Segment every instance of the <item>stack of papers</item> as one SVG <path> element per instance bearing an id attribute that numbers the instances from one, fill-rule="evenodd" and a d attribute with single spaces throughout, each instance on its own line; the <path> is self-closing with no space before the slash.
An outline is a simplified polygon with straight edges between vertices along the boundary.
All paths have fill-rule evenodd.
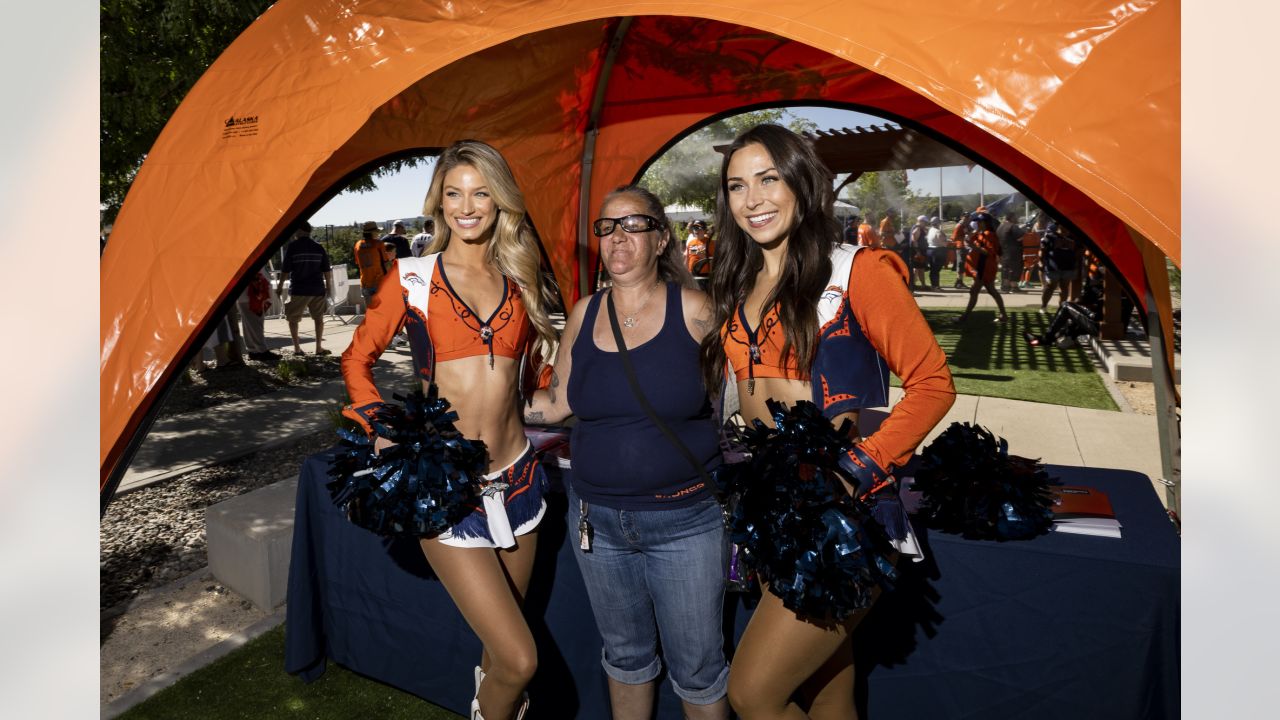
<path id="1" fill-rule="evenodd" d="M 1075 486 L 1059 486 L 1050 488 L 1055 495 L 1053 531 L 1059 532 L 1117 538 L 1121 538 L 1121 525 L 1115 517 L 1112 507 L 1105 493 L 1094 488 Z"/>

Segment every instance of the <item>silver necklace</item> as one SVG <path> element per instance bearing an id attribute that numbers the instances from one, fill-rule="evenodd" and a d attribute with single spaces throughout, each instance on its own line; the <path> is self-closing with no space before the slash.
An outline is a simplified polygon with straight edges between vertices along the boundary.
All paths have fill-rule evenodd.
<path id="1" fill-rule="evenodd" d="M 635 316 L 641 314 L 646 308 L 654 293 L 651 288 L 644 301 L 634 314 L 624 312 L 624 316 L 622 322 L 623 326 L 629 329 L 633 328 L 638 324 L 638 320 Z M 653 287 L 658 287 L 656 282 Z"/>

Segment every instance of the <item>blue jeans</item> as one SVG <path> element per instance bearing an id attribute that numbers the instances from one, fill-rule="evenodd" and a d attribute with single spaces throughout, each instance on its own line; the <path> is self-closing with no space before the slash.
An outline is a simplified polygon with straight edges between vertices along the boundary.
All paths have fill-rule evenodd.
<path id="1" fill-rule="evenodd" d="M 690 704 L 708 705 L 726 696 L 729 669 L 723 651 L 722 618 L 729 544 L 719 505 L 713 498 L 683 508 L 650 511 L 616 510 L 589 503 L 587 515 L 594 532 L 591 552 L 574 551 L 603 642 L 602 664 L 607 675 L 622 684 L 639 685 L 655 680 L 663 665 L 657 654 L 660 641 L 676 695 Z M 576 534 L 580 515 L 579 499 L 569 487 L 569 531 Z"/>

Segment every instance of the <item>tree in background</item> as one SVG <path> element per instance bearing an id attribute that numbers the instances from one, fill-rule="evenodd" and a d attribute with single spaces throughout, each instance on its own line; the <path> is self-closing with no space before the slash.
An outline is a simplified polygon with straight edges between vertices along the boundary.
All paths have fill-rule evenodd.
<path id="1" fill-rule="evenodd" d="M 667 203 L 694 206 L 709 214 L 714 213 L 718 179 L 722 158 L 713 146 L 728 144 L 739 134 L 758 124 L 765 123 L 785 124 L 791 130 L 799 133 L 815 131 L 818 127 L 811 121 L 796 116 L 786 109 L 766 109 L 723 118 L 694 131 L 672 146 L 647 168 L 639 182 Z"/>
<path id="2" fill-rule="evenodd" d="M 201 75 L 236 37 L 272 4 L 274 0 L 100 0 L 100 197 L 103 225 L 112 225 L 138 169 L 168 120 Z M 375 179 L 419 164 L 423 158 L 406 158 L 387 163 L 370 174 L 354 180 L 343 191 L 365 192 L 377 189 Z"/>
<path id="3" fill-rule="evenodd" d="M 846 199 L 861 210 L 863 217 L 874 225 L 886 210 L 893 210 L 895 223 L 914 211 L 921 200 L 928 202 L 929 198 L 919 198 L 908 185 L 907 172 L 903 170 L 891 170 L 865 173 L 845 188 Z"/>

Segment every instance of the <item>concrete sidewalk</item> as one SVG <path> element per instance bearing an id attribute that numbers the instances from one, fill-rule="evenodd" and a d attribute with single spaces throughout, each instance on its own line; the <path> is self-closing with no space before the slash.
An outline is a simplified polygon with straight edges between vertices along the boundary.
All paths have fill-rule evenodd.
<path id="1" fill-rule="evenodd" d="M 982 426 L 1008 441 L 1010 453 L 1039 460 L 1047 464 L 1132 470 L 1147 475 L 1163 502 L 1163 487 L 1157 481 L 1162 471 L 1156 417 L 1133 413 L 1088 409 L 990 397 L 958 395 L 952 408 L 921 444 L 922 449 L 954 422 L 967 422 Z M 885 411 L 865 411 L 860 419 L 860 430 L 865 434 L 874 430 L 885 417 Z M 890 400 L 895 403 L 902 398 L 901 388 L 891 387 Z"/>

